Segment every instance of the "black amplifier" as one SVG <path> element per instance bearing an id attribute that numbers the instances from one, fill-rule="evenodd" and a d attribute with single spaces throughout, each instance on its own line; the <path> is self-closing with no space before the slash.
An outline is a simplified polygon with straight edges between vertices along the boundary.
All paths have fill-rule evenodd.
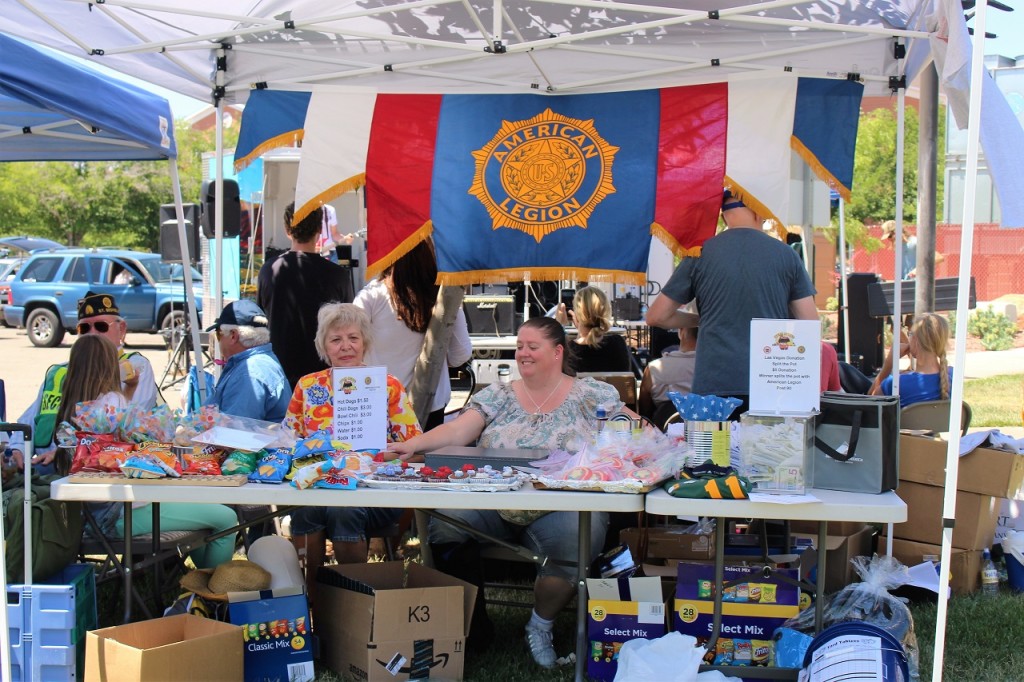
<path id="1" fill-rule="evenodd" d="M 477 336 L 510 336 L 516 334 L 517 328 L 514 306 L 514 297 L 510 295 L 466 295 L 464 299 L 464 310 L 470 335 Z"/>

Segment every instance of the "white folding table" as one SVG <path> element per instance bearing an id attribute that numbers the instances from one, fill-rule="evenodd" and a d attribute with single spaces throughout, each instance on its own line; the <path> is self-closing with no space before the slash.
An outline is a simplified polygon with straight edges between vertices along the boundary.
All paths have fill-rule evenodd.
<path id="1" fill-rule="evenodd" d="M 112 483 L 71 483 L 65 478 L 50 484 L 53 499 L 89 502 L 121 502 L 125 504 L 125 527 L 130 527 L 131 503 L 212 503 L 232 505 L 270 505 L 356 507 L 394 507 L 428 509 L 501 509 L 571 511 L 579 514 L 578 547 L 578 593 L 575 680 L 585 680 L 587 653 L 586 626 L 587 606 L 585 577 L 589 566 L 591 512 L 637 512 L 644 509 L 644 495 L 548 490 L 536 490 L 527 482 L 520 490 L 507 492 L 476 492 L 417 490 L 402 491 L 364 488 L 349 491 L 316 489 L 299 490 L 289 485 L 271 485 L 250 483 L 234 487 L 222 487 L 179 484 L 134 484 L 128 481 Z M 125 598 L 130 599 L 132 571 L 125 571 Z M 131 553 L 130 540 L 126 538 L 125 551 Z"/>

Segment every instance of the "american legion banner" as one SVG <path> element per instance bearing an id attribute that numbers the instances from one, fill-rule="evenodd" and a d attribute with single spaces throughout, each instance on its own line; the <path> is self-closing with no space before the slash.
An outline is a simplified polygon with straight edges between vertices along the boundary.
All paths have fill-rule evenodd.
<path id="1" fill-rule="evenodd" d="M 458 283 L 560 278 L 641 282 L 651 234 L 659 238 L 678 255 L 697 255 L 702 242 L 714 234 L 722 186 L 728 187 L 764 218 L 780 224 L 789 221 L 791 156 L 795 151 L 827 185 L 849 198 L 862 85 L 847 80 L 799 78 L 793 74 L 755 75 L 707 85 L 632 92 L 585 95 L 387 95 L 356 87 L 305 92 L 255 90 L 247 101 L 236 157 L 236 169 L 270 147 L 302 141 L 303 150 L 296 188 L 297 218 L 349 190 L 366 189 L 369 274 L 377 274 L 429 234 L 434 234 L 443 283 Z"/>
<path id="2" fill-rule="evenodd" d="M 691 253 L 716 230 L 725 170 L 728 99 L 726 83 L 666 89 L 589 95 L 394 95 L 359 92 L 314 92 L 305 118 L 303 158 L 297 185 L 322 187 L 297 206 L 296 220 L 336 195 L 365 183 L 368 239 L 368 274 L 377 274 L 427 236 L 433 234 L 442 284 L 568 279 L 643 283 L 652 233 L 680 254 Z"/>

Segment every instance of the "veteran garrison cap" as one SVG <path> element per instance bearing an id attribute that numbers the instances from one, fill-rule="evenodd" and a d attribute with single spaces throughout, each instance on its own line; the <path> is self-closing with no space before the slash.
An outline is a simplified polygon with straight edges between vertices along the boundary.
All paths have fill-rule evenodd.
<path id="1" fill-rule="evenodd" d="M 89 291 L 78 303 L 78 316 L 79 320 L 102 315 L 112 315 L 119 316 L 119 310 L 115 298 L 109 294 L 99 294 Z"/>

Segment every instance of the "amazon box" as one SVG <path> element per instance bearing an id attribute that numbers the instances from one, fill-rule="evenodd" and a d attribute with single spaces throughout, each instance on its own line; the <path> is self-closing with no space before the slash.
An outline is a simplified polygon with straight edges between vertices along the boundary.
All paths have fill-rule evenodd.
<path id="1" fill-rule="evenodd" d="M 320 662 L 344 677 L 371 682 L 429 679 L 434 680 L 461 680 L 463 676 L 465 641 L 469 631 L 476 594 L 475 586 L 419 564 L 398 562 L 335 565 L 321 568 L 319 572 L 315 627 L 320 643 Z"/>
<path id="2" fill-rule="evenodd" d="M 85 682 L 104 682 L 110 680 L 121 682 L 175 682 L 182 679 L 197 682 L 240 682 L 243 678 L 243 636 L 241 627 L 189 614 L 183 614 L 94 630 L 86 634 Z"/>
<path id="3" fill-rule="evenodd" d="M 588 641 L 587 674 L 589 678 L 609 682 L 615 678 L 619 651 L 623 643 L 635 639 L 654 639 L 666 635 L 667 595 L 659 577 L 633 577 L 629 578 L 587 579 L 588 613 L 587 625 Z"/>
<path id="4" fill-rule="evenodd" d="M 1024 482 L 1024 456 L 990 448 L 980 447 L 959 458 L 957 490 L 1001 498 L 1014 498 Z M 901 481 L 908 481 L 933 486 L 945 487 L 946 479 L 947 441 L 910 435 L 901 435 L 899 461 Z"/>

